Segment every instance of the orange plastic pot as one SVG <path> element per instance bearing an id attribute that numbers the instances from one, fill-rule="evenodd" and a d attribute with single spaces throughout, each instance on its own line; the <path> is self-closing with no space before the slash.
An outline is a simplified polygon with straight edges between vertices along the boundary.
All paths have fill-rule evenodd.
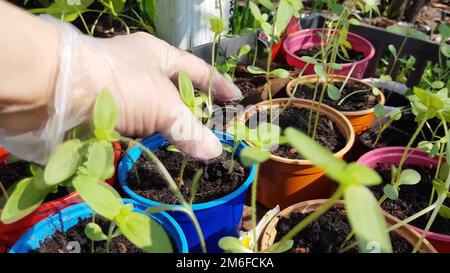
<path id="1" fill-rule="evenodd" d="M 356 136 L 361 134 L 371 128 L 371 125 L 374 119 L 375 119 L 374 108 L 358 111 L 339 111 L 349 119 L 354 129 Z M 313 84 L 320 80 L 317 75 L 306 75 L 308 76 L 303 76 L 298 79 L 291 80 L 286 87 L 286 91 L 288 96 L 292 97 L 292 91 L 297 83 L 301 85 L 309 83 Z M 347 82 L 352 83 L 357 83 L 364 86 L 368 89 L 372 89 L 372 85 L 355 78 L 350 77 Z M 331 83 L 341 82 L 345 81 L 346 77 L 337 75 L 330 75 L 328 79 Z M 385 97 L 381 92 L 378 98 L 378 104 L 384 105 L 385 101 Z"/>
<path id="2" fill-rule="evenodd" d="M 314 211 L 324 204 L 328 199 L 319 199 L 317 200 L 311 200 L 295 204 L 283 210 L 275 217 L 271 220 L 265 229 L 260 240 L 260 249 L 264 250 L 271 246 L 274 243 L 277 233 L 276 227 L 279 220 L 281 217 L 289 218 L 291 214 L 296 212 L 303 213 L 309 213 Z M 406 225 L 399 228 L 392 232 L 397 235 L 402 237 L 408 241 L 412 246 L 415 246 L 419 240 L 421 236 L 417 231 Z M 437 253 L 436 249 L 425 239 L 419 251 L 421 253 Z M 387 225 L 390 226 L 397 224 L 399 222 L 396 218 L 389 214 L 384 211 L 381 212 L 384 214 Z M 338 201 L 335 206 L 335 207 L 343 209 L 345 204 L 344 201 Z"/>
<path id="3" fill-rule="evenodd" d="M 335 183 L 326 178 L 323 170 L 315 166 L 308 160 L 296 160 L 283 158 L 275 155 L 271 155 L 269 160 L 261 165 L 258 178 L 257 193 L 257 201 L 267 208 L 272 208 L 279 204 L 281 208 L 284 208 L 301 201 L 317 198 L 328 198 L 335 188 Z M 352 126 L 346 117 L 334 109 L 325 105 L 321 105 L 321 114 L 327 117 L 337 125 L 337 128 L 347 140 L 346 146 L 334 155 L 341 159 L 349 151 L 353 144 L 355 139 L 355 135 Z M 269 101 L 264 101 L 246 110 L 239 118 L 240 122 L 246 123 L 248 119 L 260 110 L 264 110 L 269 108 Z M 290 104 L 295 107 L 317 110 L 318 104 L 309 100 L 297 99 L 293 99 Z M 272 100 L 273 109 L 277 107 L 281 107 L 287 103 L 289 99 L 284 98 Z"/>
<path id="4" fill-rule="evenodd" d="M 76 192 L 74 192 L 60 198 L 49 202 L 44 203 L 31 214 L 24 218 L 12 224 L 4 224 L 0 221 L 0 247 L 5 249 L 11 247 L 17 239 L 18 239 L 31 227 L 43 219 L 53 215 L 63 209 L 78 203 L 82 202 L 82 200 Z M 114 164 L 117 165 L 121 152 L 121 147 L 119 141 L 114 144 Z M 9 155 L 4 149 L 0 148 L 0 162 L 5 161 Z M 116 178 L 116 173 L 114 176 L 106 181 L 109 185 L 114 185 Z"/>

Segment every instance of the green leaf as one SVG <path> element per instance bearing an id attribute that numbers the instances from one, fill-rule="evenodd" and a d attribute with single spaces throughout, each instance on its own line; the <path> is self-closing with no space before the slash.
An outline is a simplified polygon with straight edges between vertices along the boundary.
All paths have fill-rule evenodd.
<path id="1" fill-rule="evenodd" d="M 93 222 L 89 222 L 85 227 L 84 231 L 86 235 L 90 240 L 95 241 L 104 241 L 108 239 L 108 236 L 104 234 L 100 226 L 97 224 Z"/>
<path id="2" fill-rule="evenodd" d="M 321 64 L 318 64 L 314 65 L 314 70 L 318 77 L 322 78 L 323 80 L 326 76 L 326 72 L 324 66 Z"/>
<path id="3" fill-rule="evenodd" d="M 267 9 L 271 11 L 275 10 L 274 9 L 274 6 L 270 0 L 258 0 L 259 3 Z"/>
<path id="4" fill-rule="evenodd" d="M 450 45 L 445 44 L 441 44 L 440 47 L 440 51 L 445 57 L 450 58 Z"/>
<path id="5" fill-rule="evenodd" d="M 444 205 L 443 204 L 439 210 L 439 215 L 442 217 L 446 219 L 450 219 L 450 208 Z"/>
<path id="6" fill-rule="evenodd" d="M 263 151 L 257 148 L 253 147 L 245 147 L 240 153 L 240 160 L 244 167 L 249 167 L 253 164 L 260 164 L 266 161 L 270 158 L 270 153 L 267 151 Z"/>
<path id="7" fill-rule="evenodd" d="M 256 20 L 260 21 L 262 16 L 261 17 L 261 13 L 258 6 L 252 1 L 249 1 L 249 7 L 252 14 L 255 18 Z"/>
<path id="8" fill-rule="evenodd" d="M 382 82 L 392 81 L 392 77 L 389 75 L 382 75 L 381 74 L 380 79 Z"/>
<path id="9" fill-rule="evenodd" d="M 374 108 L 374 113 L 377 118 L 381 118 L 385 116 L 385 110 L 383 105 L 379 104 L 377 104 Z"/>
<path id="10" fill-rule="evenodd" d="M 247 44 L 246 44 L 244 45 L 240 48 L 240 49 L 238 53 L 238 59 L 239 59 L 244 56 L 248 54 L 251 50 L 251 46 Z"/>
<path id="11" fill-rule="evenodd" d="M 178 79 L 179 89 L 181 97 L 183 101 L 188 107 L 192 112 L 195 106 L 194 97 L 195 97 L 194 88 L 191 79 L 189 75 L 186 71 L 181 71 L 179 74 Z"/>
<path id="12" fill-rule="evenodd" d="M 394 45 L 390 44 L 388 47 L 388 49 L 393 56 L 396 57 L 397 55 L 397 51 Z"/>
<path id="13" fill-rule="evenodd" d="M 426 34 L 422 32 L 405 26 L 401 26 L 397 24 L 396 25 L 390 26 L 386 28 L 389 31 L 398 34 L 416 38 L 419 39 L 425 40 L 429 40 L 427 35 Z"/>
<path id="14" fill-rule="evenodd" d="M 341 64 L 334 63 L 330 63 L 326 65 L 335 70 L 342 70 L 342 68 L 343 68 Z"/>
<path id="15" fill-rule="evenodd" d="M 393 108 L 391 111 L 390 113 L 389 111 L 389 117 L 390 115 L 391 119 L 396 121 L 400 120 L 402 116 L 402 112 L 401 109 L 397 108 Z"/>
<path id="16" fill-rule="evenodd" d="M 111 221 L 118 215 L 123 204 L 121 199 L 118 193 L 109 185 L 101 181 L 96 178 L 85 176 L 78 176 L 74 178 L 72 183 L 76 191 L 87 204 L 97 213 L 103 217 Z"/>
<path id="17" fill-rule="evenodd" d="M 399 196 L 398 188 L 390 184 L 386 184 L 383 189 L 384 194 L 390 199 L 393 200 L 397 200 Z"/>
<path id="18" fill-rule="evenodd" d="M 345 184 L 355 184 L 371 186 L 380 184 L 382 181 L 382 179 L 378 173 L 372 169 L 366 166 L 359 164 L 355 162 L 352 162 L 347 165 L 345 169 L 346 175 L 346 182 L 342 182 Z"/>
<path id="19" fill-rule="evenodd" d="M 339 100 L 341 98 L 341 94 L 338 88 L 331 84 L 327 84 L 327 93 L 329 98 L 333 100 Z"/>
<path id="20" fill-rule="evenodd" d="M 118 113 L 115 101 L 110 92 L 105 89 L 100 92 L 100 93 L 96 100 L 93 112 L 93 120 L 95 129 L 94 133 L 99 139 L 103 139 L 113 133 L 117 125 L 118 121 Z"/>
<path id="21" fill-rule="evenodd" d="M 266 74 L 266 71 L 256 66 L 247 66 L 247 71 L 252 74 Z"/>
<path id="22" fill-rule="evenodd" d="M 166 149 L 168 150 L 166 151 L 175 152 L 181 153 L 182 152 L 173 145 L 169 145 Z"/>
<path id="23" fill-rule="evenodd" d="M 86 167 L 87 173 L 88 176 L 95 177 L 103 181 L 112 177 L 114 174 L 115 169 L 114 164 L 114 150 L 112 146 L 109 142 L 103 141 L 97 141 L 90 144 L 88 148 L 87 160 L 85 162 L 84 167 Z"/>
<path id="24" fill-rule="evenodd" d="M 221 35 L 225 30 L 227 24 L 225 20 L 218 17 L 212 16 L 210 16 L 208 20 L 209 20 L 210 26 L 210 30 L 217 36 Z"/>
<path id="25" fill-rule="evenodd" d="M 57 147 L 51 156 L 45 168 L 44 177 L 45 183 L 49 186 L 53 186 L 58 184 L 64 181 L 74 175 L 80 163 L 81 157 L 80 149 L 81 149 L 83 145 L 78 139 L 74 139 L 65 142 Z"/>
<path id="26" fill-rule="evenodd" d="M 438 30 L 441 36 L 442 41 L 444 41 L 450 38 L 450 24 L 441 23 L 438 28 Z"/>
<path id="27" fill-rule="evenodd" d="M 429 108 L 433 108 L 437 110 L 441 110 L 444 106 L 443 101 L 436 95 L 426 91 L 418 87 L 414 87 L 414 93 L 420 101 L 424 105 Z"/>
<path id="28" fill-rule="evenodd" d="M 291 6 L 288 2 L 287 0 L 280 0 L 279 3 L 276 15 L 276 18 L 274 26 L 274 35 L 278 37 L 280 37 L 289 23 L 293 15 L 293 10 Z"/>
<path id="29" fill-rule="evenodd" d="M 112 14 L 116 15 L 121 12 L 124 8 L 126 0 L 110 0 L 111 3 L 113 7 L 114 11 L 114 13 Z"/>
<path id="30" fill-rule="evenodd" d="M 353 25 L 360 25 L 360 22 L 356 19 L 355 18 L 351 18 L 350 20 L 349 18 L 349 23 Z"/>
<path id="31" fill-rule="evenodd" d="M 344 193 L 345 205 L 347 216 L 358 241 L 359 249 L 362 252 L 369 252 L 371 247 L 376 247 L 375 251 L 391 253 L 392 252 L 392 248 L 389 235 L 383 215 L 377 201 L 368 188 L 358 185 L 353 185 L 346 188 Z"/>
<path id="32" fill-rule="evenodd" d="M 372 89 L 372 93 L 374 96 L 378 96 L 382 93 L 380 89 L 375 86 L 373 86 Z"/>
<path id="33" fill-rule="evenodd" d="M 442 180 L 438 178 L 434 178 L 432 182 L 434 187 L 434 188 L 438 194 L 438 196 L 446 195 L 448 192 L 448 190 L 445 184 Z"/>
<path id="34" fill-rule="evenodd" d="M 218 244 L 221 249 L 222 249 L 227 253 L 251 253 L 252 251 L 245 247 L 239 239 L 234 237 L 228 236 L 229 237 L 224 237 L 220 239 Z"/>
<path id="35" fill-rule="evenodd" d="M 271 74 L 272 75 L 278 78 L 282 78 L 284 79 L 289 77 L 289 72 L 287 70 L 283 69 L 276 69 L 272 71 Z"/>
<path id="36" fill-rule="evenodd" d="M 48 192 L 40 190 L 35 186 L 34 182 L 34 178 L 25 178 L 19 182 L 12 193 L 9 197 L 2 211 L 0 209 L 1 215 L 0 220 L 5 224 L 10 224 L 15 222 L 25 217 L 31 213 L 39 207 L 43 203 Z"/>
<path id="37" fill-rule="evenodd" d="M 415 170 L 411 169 L 406 169 L 401 172 L 398 182 L 398 185 L 414 185 L 420 182 L 421 181 L 421 177 L 419 173 Z"/>
<path id="38" fill-rule="evenodd" d="M 123 235 L 132 243 L 143 250 L 148 253 L 173 253 L 172 243 L 164 229 L 160 224 L 147 215 L 135 212 L 130 212 L 123 220 L 117 223 Z"/>
<path id="39" fill-rule="evenodd" d="M 440 81 L 434 81 L 431 85 L 432 88 L 435 89 L 441 89 L 445 87 L 445 86 L 444 82 Z"/>
<path id="40" fill-rule="evenodd" d="M 308 56 L 302 56 L 300 59 L 305 62 L 308 63 L 314 64 L 318 64 L 319 63 L 315 58 Z"/>
<path id="41" fill-rule="evenodd" d="M 325 170 L 328 176 L 337 182 L 342 183 L 346 183 L 347 177 L 348 177 L 345 172 L 346 163 L 334 157 L 332 153 L 326 149 L 316 142 L 311 138 L 302 132 L 296 129 L 292 128 L 287 128 L 284 132 L 284 134 L 287 138 L 290 145 L 296 149 L 303 157 L 311 161 L 315 165 Z"/>
<path id="42" fill-rule="evenodd" d="M 269 253 L 281 253 L 285 252 L 289 250 L 293 247 L 294 242 L 293 240 L 289 240 L 282 244 L 280 243 L 282 242 L 277 242 L 275 243 L 265 250 L 262 252 Z"/>

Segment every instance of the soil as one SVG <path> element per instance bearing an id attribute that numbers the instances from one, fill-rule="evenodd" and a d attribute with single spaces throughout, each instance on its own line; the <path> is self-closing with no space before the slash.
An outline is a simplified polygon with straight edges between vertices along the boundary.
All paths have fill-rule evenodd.
<path id="1" fill-rule="evenodd" d="M 315 220 L 294 237 L 294 245 L 290 252 L 295 253 L 337 253 L 346 237 L 352 230 L 348 222 L 343 210 L 336 208 L 332 208 Z M 292 213 L 289 218 L 282 217 L 279 221 L 276 227 L 277 233 L 275 242 L 279 241 L 286 234 L 298 223 L 308 216 L 311 213 Z M 391 238 L 393 249 L 395 253 L 410 253 L 413 249 L 407 240 L 395 234 L 391 234 Z M 358 248 L 356 247 L 348 251 L 353 253 L 358 252 Z M 355 239 L 351 239 L 347 245 L 355 242 Z"/>
<path id="2" fill-rule="evenodd" d="M 343 64 L 346 63 L 350 63 L 353 61 L 359 61 L 364 59 L 364 54 L 355 50 L 351 49 L 347 49 L 348 54 L 349 58 L 347 59 L 337 55 L 335 63 Z M 307 56 L 311 57 L 318 56 L 319 59 L 320 57 L 321 51 L 321 47 L 319 46 L 309 47 L 311 48 L 300 49 L 293 53 L 299 57 Z"/>
<path id="3" fill-rule="evenodd" d="M 421 180 L 418 184 L 410 186 L 402 186 L 399 192 L 399 197 L 396 201 L 388 199 L 381 206 L 384 210 L 401 220 L 403 220 L 427 207 L 428 205 L 432 189 L 432 180 L 436 172 L 436 168 L 432 166 L 411 166 L 405 165 L 403 169 L 409 168 L 418 171 L 421 176 Z M 376 171 L 380 174 L 383 179 L 383 183 L 382 184 L 371 189 L 375 196 L 379 199 L 383 194 L 383 188 L 385 184 L 390 183 L 391 179 L 391 172 L 389 164 L 382 163 L 376 167 Z M 450 220 L 439 216 L 435 220 L 431 228 L 431 231 L 443 234 L 450 235 Z M 424 229 L 427 223 L 428 219 L 427 217 L 421 217 L 410 223 L 412 225 Z M 450 207 L 450 199 L 447 199 L 444 204 Z"/>
<path id="4" fill-rule="evenodd" d="M 80 218 L 77 224 L 69 229 L 65 232 L 58 230 L 50 237 L 41 242 L 39 247 L 32 252 L 39 253 L 71 253 L 71 247 L 70 249 L 71 242 L 78 242 L 80 246 L 80 253 L 91 253 L 91 241 L 84 233 L 85 226 L 93 220 L 91 219 L 82 219 Z M 144 252 L 130 242 L 122 235 L 121 235 L 111 240 L 110 253 L 141 253 Z M 106 241 L 101 241 L 99 242 L 95 242 L 94 249 L 94 253 L 107 253 L 106 246 Z M 96 222 L 102 229 L 104 234 L 108 234 L 109 225 L 108 221 L 97 219 Z"/>
<path id="5" fill-rule="evenodd" d="M 316 141 L 329 150 L 334 153 L 344 148 L 346 144 L 346 140 L 345 138 L 338 129 L 336 124 L 325 116 L 320 115 L 316 133 Z M 279 116 L 278 123 L 282 130 L 288 127 L 293 127 L 303 132 L 307 132 L 310 112 L 308 109 L 290 106 Z M 281 157 L 291 159 L 303 159 L 303 157 L 297 153 L 297 151 L 287 144 L 281 144 L 272 153 Z M 266 110 L 257 112 L 259 120 L 268 120 L 268 114 Z M 253 116 L 248 119 L 252 121 L 248 124 L 250 128 L 255 127 L 256 122 L 254 122 L 255 116 Z M 311 125 L 313 126 L 316 115 L 314 110 L 313 112 Z M 278 111 L 274 111 L 274 116 Z M 277 107 L 272 109 L 278 109 Z M 277 123 L 277 120 L 273 121 Z"/>
<path id="6" fill-rule="evenodd" d="M 376 146 L 373 145 L 379 131 L 378 129 L 371 129 L 370 131 L 366 132 L 361 135 L 360 140 L 365 146 L 371 149 L 377 148 L 397 146 L 407 146 L 410 139 L 416 129 L 418 124 L 414 120 L 415 116 L 411 113 L 405 113 L 400 120 L 393 122 L 382 134 Z M 431 139 L 432 135 L 430 131 L 425 127 L 417 137 L 413 143 L 412 147 L 416 147 L 420 141 Z M 433 119 L 429 121 L 431 128 L 436 128 L 439 121 L 437 119 Z M 441 130 L 437 130 L 440 132 L 436 135 L 442 135 Z"/>
<path id="7" fill-rule="evenodd" d="M 29 169 L 30 163 L 22 160 L 17 161 L 4 163 L 0 163 L 0 181 L 3 185 L 6 190 L 7 190 L 17 182 L 32 175 Z M 64 187 L 60 187 L 57 193 L 50 193 L 47 197 L 44 202 L 47 202 L 55 200 L 67 195 L 69 192 Z M 2 196 L 1 191 L 0 196 Z"/>
<path id="8" fill-rule="evenodd" d="M 347 82 L 341 94 L 341 99 L 337 100 L 333 100 L 325 94 L 322 102 L 340 111 L 360 111 L 370 109 L 374 107 L 378 104 L 377 97 L 372 94 L 372 90 L 366 86 L 361 84 L 355 83 L 351 83 Z M 315 84 L 308 84 L 306 85 L 299 85 L 295 94 L 295 97 L 312 100 L 314 95 Z M 352 95 L 346 99 L 344 101 L 342 104 L 338 105 L 341 100 L 346 96 L 356 91 L 360 91 L 361 90 L 368 90 L 365 92 L 359 92 Z M 317 102 L 322 90 L 322 84 L 319 83 L 316 100 Z M 342 83 L 334 83 L 334 86 L 340 90 Z"/>
<path id="9" fill-rule="evenodd" d="M 198 170 L 202 169 L 203 171 L 195 197 L 194 203 L 202 203 L 218 199 L 225 196 L 234 191 L 242 185 L 248 176 L 248 169 L 244 169 L 238 161 L 233 160 L 234 164 L 232 175 L 228 173 L 231 155 L 224 151 L 221 156 L 207 163 L 201 162 L 193 158 L 188 158 L 187 164 L 184 172 L 183 179 L 184 185 L 181 186 L 180 190 L 185 198 L 189 200 L 191 196 L 191 192 L 192 180 Z M 178 198 L 170 191 L 164 178 L 159 174 L 159 170 L 153 162 L 146 159 L 141 156 L 137 161 L 135 165 L 136 169 L 139 174 L 140 184 L 136 177 L 134 169 L 130 169 L 128 179 L 128 184 L 131 189 L 139 195 L 148 199 L 166 204 L 179 204 Z M 163 147 L 154 153 L 161 161 L 173 177 L 180 183 L 179 175 L 183 159 L 183 153 L 167 151 L 167 147 Z"/>

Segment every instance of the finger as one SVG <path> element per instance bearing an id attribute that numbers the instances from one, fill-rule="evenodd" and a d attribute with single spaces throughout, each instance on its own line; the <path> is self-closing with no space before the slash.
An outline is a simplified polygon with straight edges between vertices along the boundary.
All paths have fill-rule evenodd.
<path id="1" fill-rule="evenodd" d="M 218 157 L 222 152 L 222 146 L 217 137 L 213 134 L 211 130 L 201 124 L 201 123 L 183 103 L 176 88 L 168 79 L 164 79 L 161 86 L 165 89 L 163 94 L 165 94 L 164 103 L 159 105 L 159 114 L 156 123 L 156 129 L 173 144 L 184 153 L 201 160 L 208 160 Z"/>
<path id="2" fill-rule="evenodd" d="M 242 94 L 239 88 L 219 73 L 203 60 L 187 52 L 175 48 L 173 65 L 170 76 L 175 82 L 180 71 L 186 71 L 190 76 L 195 86 L 199 88 L 203 91 L 209 91 L 210 77 L 212 80 L 211 89 L 212 93 L 216 99 L 221 101 L 232 100 L 242 100 Z"/>

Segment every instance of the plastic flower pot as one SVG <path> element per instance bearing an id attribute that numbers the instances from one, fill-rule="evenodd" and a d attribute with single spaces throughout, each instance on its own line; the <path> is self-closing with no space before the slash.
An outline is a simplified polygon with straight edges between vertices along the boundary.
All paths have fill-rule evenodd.
<path id="1" fill-rule="evenodd" d="M 399 163 L 405 149 L 405 147 L 387 147 L 383 148 L 376 149 L 365 154 L 357 162 L 372 168 L 376 167 L 378 163 L 392 164 L 394 165 Z M 428 154 L 418 149 L 410 149 L 410 153 L 406 159 L 405 164 L 415 166 L 430 165 L 437 166 L 437 158 L 429 159 Z M 433 232 L 427 232 L 426 239 L 440 252 L 450 252 L 450 235 L 446 235 Z M 417 230 L 420 234 L 424 233 L 422 229 L 409 225 L 407 225 Z"/>
<path id="2" fill-rule="evenodd" d="M 53 215 L 63 209 L 83 201 L 76 192 L 74 192 L 55 200 L 44 203 L 32 213 L 24 218 L 12 224 L 4 224 L 0 221 L 0 246 L 3 240 L 3 247 L 11 247 L 17 239 L 21 236 L 31 227 L 43 219 Z M 114 157 L 115 157 L 114 161 L 116 166 L 121 154 L 121 147 L 119 141 L 114 144 Z M 116 178 L 116 171 L 114 176 L 106 181 L 109 185 L 114 185 Z M 7 156 L 2 160 L 1 155 L 0 156 L 0 162 L 6 160 Z"/>
<path id="3" fill-rule="evenodd" d="M 52 236 L 56 230 L 66 231 L 77 224 L 80 218 L 85 219 L 92 217 L 92 209 L 85 203 L 80 203 L 65 209 L 52 216 L 46 218 L 38 223 L 25 233 L 14 245 L 9 252 L 12 253 L 27 253 L 39 247 L 40 243 L 47 238 Z M 186 237 L 177 222 L 169 215 L 165 212 L 160 212 L 156 214 L 149 214 L 152 218 L 162 225 L 174 244 L 174 245 L 179 253 L 187 253 L 188 249 Z M 134 205 L 134 211 L 141 212 L 145 210 L 138 203 L 130 199 L 123 199 L 125 204 L 129 204 L 130 203 Z"/>
<path id="4" fill-rule="evenodd" d="M 270 221 L 261 237 L 260 242 L 260 249 L 263 250 L 268 248 L 274 243 L 277 233 L 276 227 L 280 218 L 283 217 L 289 218 L 290 215 L 297 212 L 302 213 L 309 213 L 314 211 L 324 204 L 328 199 L 319 199 L 317 200 L 310 200 L 295 204 L 283 210 L 275 217 Z M 417 231 L 412 228 L 407 226 L 404 226 L 400 228 L 393 231 L 393 233 L 402 237 L 408 241 L 412 246 L 416 245 L 420 237 L 420 235 Z M 434 248 L 429 242 L 425 240 L 421 247 L 419 251 L 421 253 L 434 253 L 438 252 Z M 383 212 L 388 226 L 392 226 L 399 221 L 391 215 L 385 212 Z M 344 208 L 344 201 L 340 201 L 334 206 L 337 208 Z"/>
<path id="5" fill-rule="evenodd" d="M 267 208 L 272 208 L 278 205 L 282 208 L 284 208 L 301 201 L 319 198 L 328 198 L 333 191 L 336 185 L 327 178 L 323 170 L 315 166 L 308 160 L 301 160 L 287 159 L 272 154 L 269 160 L 262 164 L 259 171 L 257 197 L 258 202 Z M 345 138 L 347 142 L 344 148 L 334 154 L 336 157 L 341 158 L 350 150 L 355 140 L 355 135 L 352 126 L 346 117 L 334 109 L 325 105 L 321 105 L 321 115 L 325 116 L 336 124 L 337 128 Z M 269 100 L 255 105 L 245 111 L 242 115 L 238 117 L 240 121 L 245 124 L 249 119 L 259 111 L 263 111 L 269 108 Z M 292 99 L 291 105 L 300 108 L 313 109 L 317 111 L 318 104 L 310 100 L 296 99 Z M 274 99 L 272 102 L 272 108 L 281 107 L 287 103 L 290 99 Z"/>
<path id="6" fill-rule="evenodd" d="M 323 32 L 328 33 L 328 29 L 306 29 L 290 34 L 282 45 L 286 53 L 285 57 L 288 64 L 295 67 L 300 70 L 307 66 L 304 71 L 304 75 L 315 74 L 314 69 L 314 65 L 306 63 L 299 57 L 295 55 L 295 52 L 301 49 L 305 49 L 320 46 L 322 42 L 319 33 Z M 351 76 L 359 79 L 363 78 L 366 69 L 371 59 L 374 57 L 375 49 L 369 41 L 362 37 L 353 33 L 349 32 L 347 40 L 352 46 L 353 50 L 364 53 L 365 58 L 355 62 L 356 64 Z M 352 63 L 344 63 L 341 70 L 335 70 L 334 74 L 345 76 L 349 74 L 354 64 Z"/>
<path id="7" fill-rule="evenodd" d="M 223 237 L 228 236 L 237 236 L 238 227 L 240 227 L 246 193 L 254 178 L 255 166 L 251 166 L 249 175 L 243 184 L 233 192 L 221 198 L 204 203 L 193 204 L 192 208 L 197 218 L 204 235 L 208 252 L 222 252 L 218 245 L 218 241 Z M 140 148 L 136 146 L 128 151 L 129 156 L 123 157 L 118 166 L 118 178 L 120 186 L 126 195 L 146 207 L 160 206 L 165 204 L 144 198 L 133 191 L 127 186 L 127 179 L 128 173 L 141 154 Z M 191 219 L 183 212 L 176 211 L 167 211 L 180 225 L 187 238 L 190 252 L 201 252 L 200 240 Z M 167 140 L 158 134 L 156 134 L 142 141 L 142 144 L 151 150 L 156 150 L 168 144 Z M 223 132 L 213 131 L 222 143 L 230 145 L 234 143 L 232 136 Z M 241 143 L 236 152 L 236 157 L 238 158 L 240 151 L 248 145 Z M 181 207 L 181 205 L 169 205 L 175 207 Z"/>
<path id="8" fill-rule="evenodd" d="M 347 117 L 352 125 L 357 136 L 370 129 L 371 125 L 375 118 L 374 108 L 358 111 L 340 111 L 343 115 Z M 299 79 L 295 79 L 289 82 L 287 86 L 287 92 L 288 96 L 292 97 L 292 92 L 298 82 L 301 86 L 302 85 L 309 83 L 313 84 L 320 80 L 317 75 L 307 75 L 309 76 L 304 76 Z M 356 83 L 366 87 L 368 89 L 372 89 L 373 86 L 370 84 L 359 80 L 355 78 L 349 78 L 347 82 L 350 83 Z M 329 81 L 334 83 L 339 82 L 343 82 L 346 77 L 337 75 L 333 75 L 329 77 Z M 378 103 L 384 106 L 385 100 L 385 96 L 381 93 L 378 97 Z"/>

